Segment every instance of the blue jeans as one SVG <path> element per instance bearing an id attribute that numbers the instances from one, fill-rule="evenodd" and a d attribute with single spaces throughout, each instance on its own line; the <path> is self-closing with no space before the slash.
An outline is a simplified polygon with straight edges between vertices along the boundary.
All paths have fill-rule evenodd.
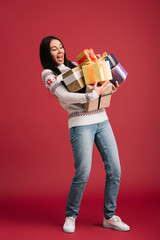
<path id="1" fill-rule="evenodd" d="M 70 139 L 72 146 L 74 157 L 75 175 L 72 181 L 68 197 L 66 209 L 66 216 L 72 216 L 76 218 L 78 214 L 83 193 L 90 173 L 91 168 L 92 158 L 93 145 L 94 141 L 102 157 L 105 167 L 106 176 L 105 189 L 104 210 L 104 214 L 107 218 L 111 217 L 115 215 L 116 203 L 119 188 L 121 172 L 117 146 L 110 124 L 108 120 L 97 124 L 86 125 L 84 126 L 78 126 L 70 128 Z"/>

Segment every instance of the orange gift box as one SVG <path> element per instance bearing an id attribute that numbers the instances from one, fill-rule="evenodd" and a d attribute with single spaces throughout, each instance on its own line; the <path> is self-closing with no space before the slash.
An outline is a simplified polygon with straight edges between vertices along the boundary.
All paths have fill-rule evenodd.
<path id="1" fill-rule="evenodd" d="M 97 62 L 82 66 L 83 73 L 86 85 L 93 84 L 95 83 L 95 79 L 96 80 L 99 82 L 103 82 L 107 80 L 112 80 L 112 75 L 109 63 L 109 61 L 98 61 L 97 59 Z"/>

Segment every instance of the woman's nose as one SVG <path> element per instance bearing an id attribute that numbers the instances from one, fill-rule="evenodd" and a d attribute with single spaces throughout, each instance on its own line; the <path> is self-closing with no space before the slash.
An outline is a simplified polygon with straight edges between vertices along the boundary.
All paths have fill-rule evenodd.
<path id="1" fill-rule="evenodd" d="M 58 49 L 58 53 L 61 53 L 61 49 L 59 47 Z"/>

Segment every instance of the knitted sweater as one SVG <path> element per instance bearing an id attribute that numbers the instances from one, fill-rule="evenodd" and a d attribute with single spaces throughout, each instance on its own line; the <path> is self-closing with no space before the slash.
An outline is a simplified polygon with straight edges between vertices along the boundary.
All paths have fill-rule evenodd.
<path id="1" fill-rule="evenodd" d="M 75 93 L 69 92 L 63 83 L 62 74 L 70 69 L 70 68 L 63 64 L 59 66 L 58 65 L 58 69 L 63 73 L 57 76 L 52 70 L 48 69 L 43 70 L 42 73 L 42 78 L 45 85 L 58 99 L 61 105 L 64 109 L 68 111 L 69 114 L 68 125 L 69 128 L 76 126 L 79 126 L 92 124 L 99 123 L 108 119 L 105 109 L 103 109 L 92 111 L 87 111 L 83 108 L 83 104 L 89 101 L 93 101 L 99 97 L 97 93 L 94 90 L 90 93 Z"/>

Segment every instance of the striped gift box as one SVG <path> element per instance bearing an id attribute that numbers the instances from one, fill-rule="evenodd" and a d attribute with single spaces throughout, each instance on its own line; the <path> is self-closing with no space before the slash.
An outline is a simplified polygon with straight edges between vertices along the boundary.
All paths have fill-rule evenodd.
<path id="1" fill-rule="evenodd" d="M 116 82 L 117 80 L 119 84 L 120 84 L 125 81 L 126 78 L 128 74 L 124 68 L 122 67 L 120 63 L 118 63 L 115 67 L 111 69 L 113 79 L 109 81 L 116 86 Z"/>
<path id="2" fill-rule="evenodd" d="M 79 66 L 77 67 L 76 67 L 68 71 L 62 75 L 63 80 L 66 86 L 70 92 L 76 92 L 83 88 L 84 87 L 85 87 L 84 77 L 83 76 L 83 72 L 80 66 Z"/>
<path id="3" fill-rule="evenodd" d="M 109 61 L 111 69 L 118 64 L 118 62 L 114 55 L 112 53 L 104 58 L 106 59 L 104 60 Z"/>

